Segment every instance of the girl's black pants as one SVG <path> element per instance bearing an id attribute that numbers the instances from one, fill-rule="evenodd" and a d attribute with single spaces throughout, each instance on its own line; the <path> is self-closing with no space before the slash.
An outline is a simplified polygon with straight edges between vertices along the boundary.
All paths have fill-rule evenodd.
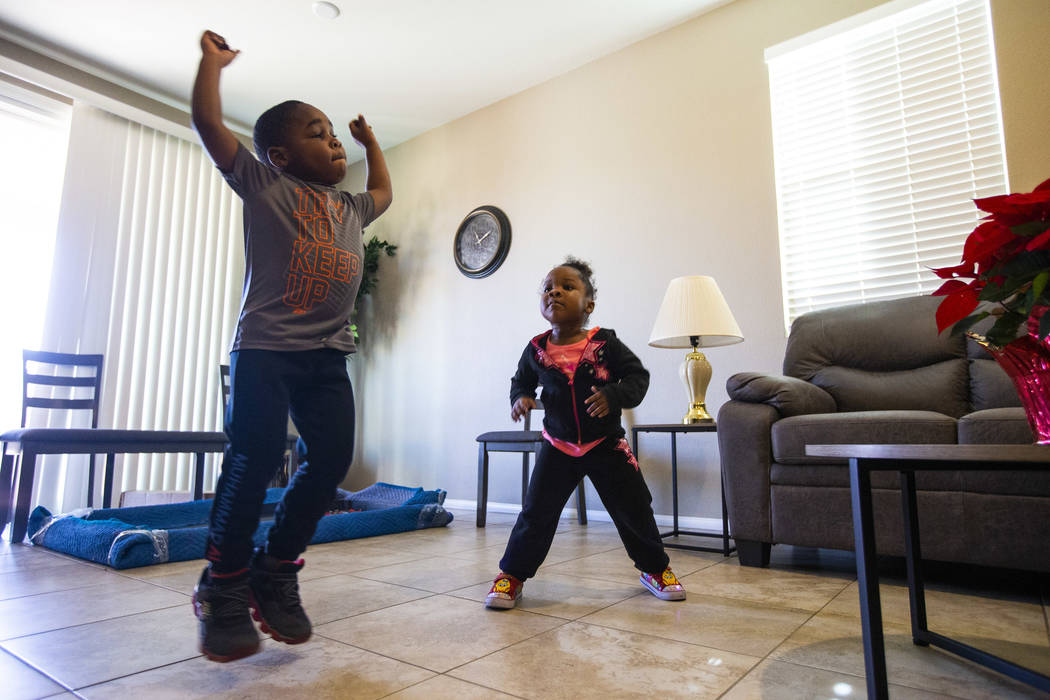
<path id="1" fill-rule="evenodd" d="M 658 575 L 667 567 L 669 560 L 664 550 L 651 505 L 651 496 L 626 439 L 609 437 L 580 458 L 569 456 L 545 442 L 538 453 L 523 508 L 517 519 L 500 565 L 501 570 L 523 581 L 534 576 L 547 555 L 557 528 L 562 510 L 583 476 L 589 477 L 615 525 L 629 555 L 638 570 Z"/>

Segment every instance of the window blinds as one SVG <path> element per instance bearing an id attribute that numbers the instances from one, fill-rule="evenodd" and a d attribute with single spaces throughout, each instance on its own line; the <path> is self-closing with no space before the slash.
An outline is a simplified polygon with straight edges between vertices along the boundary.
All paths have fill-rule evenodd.
<path id="1" fill-rule="evenodd" d="M 1006 169 L 988 0 L 936 0 L 905 9 L 791 51 L 768 50 L 784 305 L 787 324 L 806 311 L 932 292 L 941 283 L 927 268 L 957 263 L 966 237 L 979 217 L 971 199 L 1007 192 Z"/>

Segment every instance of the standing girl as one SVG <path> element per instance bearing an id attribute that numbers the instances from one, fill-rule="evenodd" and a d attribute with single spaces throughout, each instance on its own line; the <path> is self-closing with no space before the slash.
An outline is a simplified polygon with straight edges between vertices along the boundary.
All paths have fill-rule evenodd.
<path id="1" fill-rule="evenodd" d="M 541 313 L 552 329 L 532 339 L 524 350 L 511 383 L 512 418 L 517 422 L 535 406 L 535 390 L 541 384 L 544 409 L 543 434 L 545 442 L 539 451 L 527 494 L 500 564 L 501 570 L 485 600 L 489 608 L 513 608 L 522 594 L 523 581 L 534 576 L 549 551 L 563 507 L 583 476 L 590 477 L 645 585 L 658 599 L 683 600 L 686 592 L 669 567 L 651 506 L 651 496 L 621 426 L 621 409 L 639 405 L 648 388 L 649 374 L 635 355 L 608 329 L 584 327 L 596 303 L 590 265 L 572 257 L 550 271 L 542 284 Z"/>

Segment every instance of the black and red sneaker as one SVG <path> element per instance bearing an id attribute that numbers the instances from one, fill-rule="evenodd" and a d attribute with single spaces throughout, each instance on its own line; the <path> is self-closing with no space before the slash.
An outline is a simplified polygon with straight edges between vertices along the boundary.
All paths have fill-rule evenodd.
<path id="1" fill-rule="evenodd" d="M 259 649 L 260 639 L 251 618 L 249 604 L 248 570 L 229 576 L 213 575 L 206 566 L 194 590 L 193 601 L 195 614 L 199 620 L 199 649 L 208 659 L 218 662 L 227 662 L 253 654 Z"/>
<path id="2" fill-rule="evenodd" d="M 303 560 L 291 561 L 280 560 L 258 550 L 252 561 L 249 583 L 252 617 L 259 622 L 262 631 L 278 641 L 290 644 L 298 644 L 307 641 L 312 633 L 312 625 L 301 605 L 297 576 L 304 564 Z"/>

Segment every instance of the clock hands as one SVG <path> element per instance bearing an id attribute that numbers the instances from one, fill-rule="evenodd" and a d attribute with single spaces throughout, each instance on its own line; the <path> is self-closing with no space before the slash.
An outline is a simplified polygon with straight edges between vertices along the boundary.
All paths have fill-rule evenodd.
<path id="1" fill-rule="evenodd" d="M 489 230 L 481 238 L 477 239 L 477 243 L 479 244 L 487 238 L 492 232 L 493 231 Z M 475 237 L 477 237 L 476 235 L 475 233 Z"/>

